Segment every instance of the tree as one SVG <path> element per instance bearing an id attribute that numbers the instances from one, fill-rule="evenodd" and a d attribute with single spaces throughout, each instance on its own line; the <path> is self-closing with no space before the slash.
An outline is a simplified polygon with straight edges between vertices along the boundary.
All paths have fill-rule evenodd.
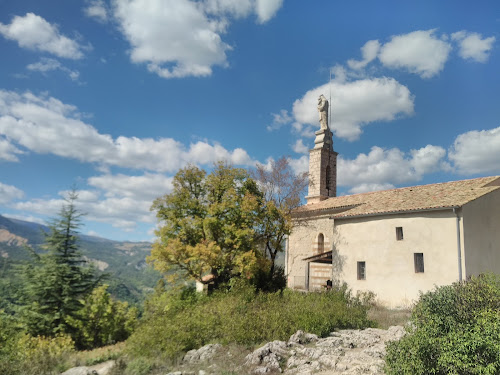
<path id="1" fill-rule="evenodd" d="M 264 259 L 256 248 L 258 225 L 261 218 L 262 195 L 256 183 L 245 170 L 218 163 L 210 174 L 194 166 L 189 166 L 179 171 L 173 179 L 173 192 L 155 200 L 152 207 L 162 225 L 156 233 L 157 239 L 153 246 L 151 256 L 147 259 L 160 271 L 180 270 L 185 276 L 203 283 L 213 282 L 216 287 L 236 276 L 251 277 Z M 202 278 L 208 274 L 214 275 L 212 280 Z M 180 275 L 177 271 L 173 278 Z"/>
<path id="2" fill-rule="evenodd" d="M 137 321 L 138 311 L 134 306 L 130 308 L 127 302 L 118 301 L 113 299 L 107 291 L 108 285 L 101 285 L 93 290 L 85 299 L 83 306 L 79 313 L 78 319 L 74 321 L 74 326 L 79 327 L 76 341 L 79 347 L 90 349 L 123 341 L 131 334 Z"/>
<path id="3" fill-rule="evenodd" d="M 74 189 L 69 195 L 59 214 L 58 218 L 54 219 L 49 226 L 49 232 L 45 234 L 44 253 L 38 254 L 30 248 L 30 252 L 34 261 L 23 268 L 24 284 L 21 293 L 21 303 L 25 306 L 21 308 L 22 319 L 31 335 L 53 336 L 62 333 L 75 334 L 76 329 L 71 322 L 78 318 L 78 312 L 82 307 L 82 300 L 89 294 L 99 281 L 93 268 L 88 266 L 79 251 L 77 232 L 82 214 L 77 211 L 74 201 L 78 198 Z"/>
<path id="4" fill-rule="evenodd" d="M 254 177 L 257 181 L 263 194 L 264 202 L 260 232 L 260 240 L 266 254 L 271 261 L 270 275 L 274 275 L 276 258 L 279 252 L 284 251 L 285 241 L 291 232 L 293 225 L 291 214 L 293 210 L 301 205 L 301 199 L 308 183 L 308 173 L 295 174 L 290 165 L 288 158 L 282 156 L 280 159 L 271 161 L 270 166 L 260 165 L 253 172 Z"/>

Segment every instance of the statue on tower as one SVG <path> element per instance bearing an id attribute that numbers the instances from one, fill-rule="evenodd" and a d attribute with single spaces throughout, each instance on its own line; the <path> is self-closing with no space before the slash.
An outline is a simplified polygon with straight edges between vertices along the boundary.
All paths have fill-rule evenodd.
<path id="1" fill-rule="evenodd" d="M 328 113 L 329 103 L 327 99 L 325 98 L 323 94 L 321 94 L 318 99 L 318 105 L 317 107 L 319 112 L 320 130 L 325 130 L 329 129 L 328 124 Z"/>

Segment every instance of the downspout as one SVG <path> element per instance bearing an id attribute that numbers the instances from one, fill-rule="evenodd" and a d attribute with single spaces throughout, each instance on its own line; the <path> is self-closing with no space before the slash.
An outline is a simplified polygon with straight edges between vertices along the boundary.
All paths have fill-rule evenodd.
<path id="1" fill-rule="evenodd" d="M 458 262 L 458 277 L 459 281 L 462 281 L 462 262 L 461 245 L 460 224 L 460 218 L 459 214 L 457 210 L 458 207 L 453 207 L 453 212 L 455 213 L 456 217 L 456 222 L 457 242 Z"/>
<path id="2" fill-rule="evenodd" d="M 290 285 L 288 278 L 289 277 L 288 272 L 289 251 L 289 236 L 286 236 L 285 243 L 285 267 L 284 272 L 287 279 L 287 285 L 289 288 L 289 283 Z"/>

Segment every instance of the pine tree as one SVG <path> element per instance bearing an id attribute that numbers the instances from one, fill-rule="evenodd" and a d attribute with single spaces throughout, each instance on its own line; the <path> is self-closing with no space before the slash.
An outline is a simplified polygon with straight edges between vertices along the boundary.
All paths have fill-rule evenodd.
<path id="1" fill-rule="evenodd" d="M 31 250 L 34 261 L 23 268 L 24 280 L 24 286 L 21 297 L 21 315 L 29 333 L 33 335 L 53 336 L 60 333 L 74 335 L 76 330 L 75 323 L 78 319 L 78 312 L 82 307 L 82 300 L 89 294 L 99 281 L 93 268 L 87 265 L 79 250 L 77 231 L 81 224 L 81 215 L 74 205 L 78 194 L 73 190 L 69 195 L 57 218 L 53 219 L 49 227 L 49 232 L 45 234 L 45 243 L 43 247 L 45 252 L 38 254 Z"/>

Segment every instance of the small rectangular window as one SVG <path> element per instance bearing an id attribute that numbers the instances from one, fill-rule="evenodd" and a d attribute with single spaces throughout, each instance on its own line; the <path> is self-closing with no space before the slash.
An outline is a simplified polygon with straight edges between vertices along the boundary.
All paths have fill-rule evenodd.
<path id="1" fill-rule="evenodd" d="M 423 253 L 414 253 L 414 261 L 415 273 L 424 273 L 424 260 Z"/>
<path id="2" fill-rule="evenodd" d="M 364 261 L 359 261 L 361 262 L 357 262 L 357 279 L 360 280 L 365 280 L 366 278 L 366 265 Z"/>
<path id="3" fill-rule="evenodd" d="M 403 228 L 401 227 L 396 227 L 396 238 L 398 241 L 403 240 Z"/>

